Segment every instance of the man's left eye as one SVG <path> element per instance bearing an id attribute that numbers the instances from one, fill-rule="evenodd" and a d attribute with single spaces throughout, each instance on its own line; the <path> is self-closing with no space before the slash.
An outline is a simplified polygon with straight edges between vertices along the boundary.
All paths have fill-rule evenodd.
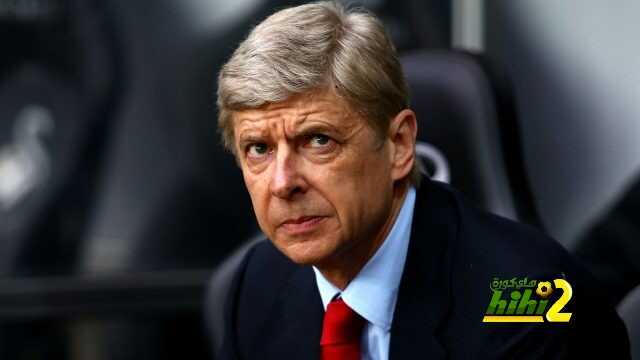
<path id="1" fill-rule="evenodd" d="M 310 147 L 323 147 L 327 145 L 328 145 L 331 140 L 331 138 L 325 135 L 321 134 L 315 134 L 310 137 L 309 144 Z"/>

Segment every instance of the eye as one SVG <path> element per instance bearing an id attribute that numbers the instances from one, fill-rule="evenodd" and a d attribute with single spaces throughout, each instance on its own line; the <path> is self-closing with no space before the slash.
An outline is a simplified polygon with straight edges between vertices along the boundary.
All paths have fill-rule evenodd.
<path id="1" fill-rule="evenodd" d="M 263 143 L 254 143 L 247 145 L 246 150 L 247 156 L 253 158 L 258 158 L 263 156 L 267 154 L 269 149 L 268 148 L 267 144 Z"/>
<path id="2" fill-rule="evenodd" d="M 314 134 L 310 136 L 308 144 L 309 144 L 309 147 L 316 148 L 320 148 L 325 147 L 330 144 L 331 138 L 325 135 L 321 134 Z"/>

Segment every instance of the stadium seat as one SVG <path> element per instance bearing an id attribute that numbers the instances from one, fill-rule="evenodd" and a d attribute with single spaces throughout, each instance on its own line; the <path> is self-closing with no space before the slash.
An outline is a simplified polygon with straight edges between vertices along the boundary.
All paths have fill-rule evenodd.
<path id="1" fill-rule="evenodd" d="M 629 337 L 631 349 L 631 359 L 640 359 L 640 286 L 638 286 L 631 291 L 630 291 L 620 303 L 617 308 L 618 313 L 626 325 Z"/>
<path id="2" fill-rule="evenodd" d="M 400 58 L 410 87 L 411 106 L 417 114 L 419 131 L 417 151 L 420 155 L 421 143 L 427 143 L 441 154 L 449 168 L 450 182 L 484 209 L 506 217 L 539 226 L 540 223 L 522 161 L 522 149 L 513 94 L 506 75 L 480 55 L 457 51 L 433 51 L 426 50 L 407 54 Z"/>
<path id="3" fill-rule="evenodd" d="M 0 275 L 47 275 L 72 272 L 76 248 L 83 234 L 85 220 L 90 208 L 103 144 L 108 132 L 111 109 L 115 102 L 116 75 L 117 71 L 116 50 L 108 20 L 100 6 L 90 2 L 59 1 L 57 6 L 7 19 L 0 18 L 0 27 L 6 52 L 0 74 L 0 220 Z"/>
<path id="4" fill-rule="evenodd" d="M 104 141 L 108 135 L 110 110 L 117 101 L 117 47 L 111 35 L 113 30 L 100 2 L 61 0 L 27 4 L 19 1 L 3 4 L 0 16 L 0 39 L 3 45 L 3 55 L 0 61 L 0 277 L 8 281 L 18 277 L 34 277 L 72 274 L 78 248 L 83 238 L 87 216 L 91 208 Z M 30 319 L 16 323 L 2 322 L 0 329 L 0 358 L 15 359 L 25 358 L 28 352 L 36 357 L 59 358 L 66 344 L 60 331 L 44 321 Z"/>
<path id="5" fill-rule="evenodd" d="M 106 149 L 99 191 L 76 262 L 76 273 L 86 276 L 102 276 L 110 274 L 130 274 L 169 270 L 211 269 L 244 239 L 256 231 L 250 201 L 234 159 L 221 148 L 216 128 L 215 92 L 217 71 L 252 24 L 264 17 L 276 6 L 286 6 L 288 1 L 175 1 L 163 0 L 150 3 L 113 0 L 108 2 L 116 21 L 117 36 L 123 43 L 124 82 L 121 89 L 122 100 L 113 119 L 114 129 Z M 153 359 L 198 358 L 203 357 L 204 339 L 182 329 L 202 330 L 200 313 L 177 312 L 175 317 L 138 318 L 125 317 L 77 327 L 73 332 L 73 338 L 96 343 L 93 348 L 85 347 L 81 358 Z M 89 335 L 86 330 L 88 325 L 92 330 Z"/>

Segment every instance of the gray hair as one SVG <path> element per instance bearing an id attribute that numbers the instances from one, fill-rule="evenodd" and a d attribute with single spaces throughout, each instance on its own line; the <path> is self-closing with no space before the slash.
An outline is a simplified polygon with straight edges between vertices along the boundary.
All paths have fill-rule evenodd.
<path id="1" fill-rule="evenodd" d="M 409 105 L 408 88 L 394 47 L 382 24 L 374 15 L 362 10 L 346 10 L 337 2 L 324 1 L 288 8 L 274 13 L 254 28 L 248 36 L 238 47 L 219 73 L 217 99 L 218 113 L 218 125 L 225 147 L 235 153 L 233 133 L 232 111 L 258 108 L 266 104 L 283 101 L 293 95 L 324 89 L 332 89 L 336 95 L 345 100 L 351 108 L 363 116 L 382 140 L 386 137 L 390 120 Z M 415 186 L 419 186 L 420 176 L 417 158 L 411 174 L 411 181 Z"/>

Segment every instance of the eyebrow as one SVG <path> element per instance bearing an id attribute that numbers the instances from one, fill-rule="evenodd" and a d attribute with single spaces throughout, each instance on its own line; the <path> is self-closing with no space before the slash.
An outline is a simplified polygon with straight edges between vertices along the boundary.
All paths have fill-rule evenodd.
<path id="1" fill-rule="evenodd" d="M 250 126 L 245 126 L 239 131 L 238 138 L 239 139 L 247 137 L 265 137 L 265 135 L 267 135 L 269 131 L 265 128 L 260 126 L 252 125 L 248 125 Z"/>
<path id="2" fill-rule="evenodd" d="M 302 138 L 305 138 L 318 133 L 326 133 L 339 138 L 345 134 L 339 127 L 326 120 L 318 119 L 308 119 L 306 115 L 305 118 L 299 125 L 295 126 L 295 130 L 291 137 L 287 137 L 293 141 L 298 141 Z M 251 143 L 266 142 L 271 138 L 270 130 L 257 127 L 249 127 L 242 130 L 238 136 L 238 146 L 242 148 Z M 251 119 L 243 118 L 247 120 L 260 120 L 258 119 Z"/>
<path id="3" fill-rule="evenodd" d="M 260 134 L 256 134 L 253 133 L 245 135 L 240 135 L 238 139 L 238 145 L 241 147 L 249 143 L 260 142 L 264 142 L 266 137 Z"/>
<path id="4" fill-rule="evenodd" d="M 338 127 L 335 126 L 326 122 L 315 120 L 311 120 L 309 124 L 303 124 L 297 129 L 295 137 L 306 136 L 314 134 L 320 132 L 329 132 L 333 133 L 342 134 Z"/>

